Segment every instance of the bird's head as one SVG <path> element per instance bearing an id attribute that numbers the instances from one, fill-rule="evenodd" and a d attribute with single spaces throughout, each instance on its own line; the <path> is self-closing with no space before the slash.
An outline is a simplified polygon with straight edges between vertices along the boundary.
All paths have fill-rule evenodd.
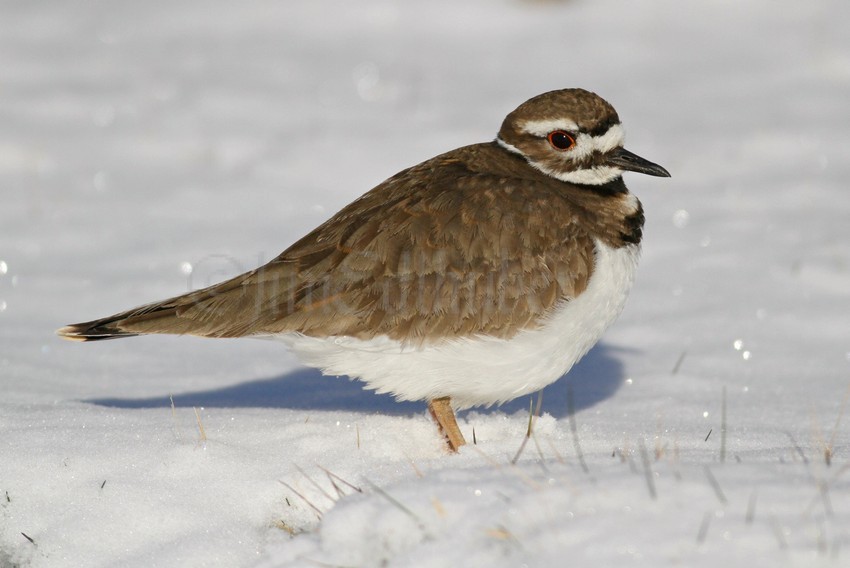
<path id="1" fill-rule="evenodd" d="M 530 165 L 548 175 L 565 182 L 583 185 L 603 185 L 620 177 L 623 171 L 632 171 L 662 177 L 670 177 L 666 169 L 623 148 L 624 132 L 616 111 L 609 103 L 594 93 L 581 89 L 563 89 L 542 94 L 525 102 L 507 116 L 496 140 L 502 147 L 525 158 Z"/>

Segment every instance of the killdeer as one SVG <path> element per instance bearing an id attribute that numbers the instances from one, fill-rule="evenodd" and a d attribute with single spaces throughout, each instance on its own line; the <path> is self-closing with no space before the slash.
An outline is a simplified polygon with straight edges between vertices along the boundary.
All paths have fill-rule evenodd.
<path id="1" fill-rule="evenodd" d="M 396 174 L 347 206 L 264 266 L 210 287 L 92 321 L 65 326 L 56 332 L 66 339 L 88 341 L 151 334 L 275 338 L 285 343 L 306 364 L 333 375 L 344 375 L 364 381 L 367 387 L 403 400 L 425 400 L 451 451 L 466 443 L 454 418 L 454 409 L 498 404 L 538 390 L 560 378 L 594 345 L 623 308 L 638 260 L 644 215 L 640 201 L 628 191 L 621 177 L 624 170 L 669 178 L 667 170 L 622 148 L 624 135 L 616 110 L 598 95 L 578 88 L 547 92 L 525 102 L 506 117 L 495 140 L 454 149 Z"/>

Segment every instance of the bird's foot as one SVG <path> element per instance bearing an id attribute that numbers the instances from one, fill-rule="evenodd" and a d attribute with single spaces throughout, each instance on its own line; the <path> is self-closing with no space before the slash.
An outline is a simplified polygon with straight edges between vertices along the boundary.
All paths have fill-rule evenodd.
<path id="1" fill-rule="evenodd" d="M 466 442 L 460 430 L 456 421 L 455 415 L 450 403 L 450 397 L 441 397 L 429 401 L 428 408 L 431 415 L 437 424 L 440 431 L 444 436 L 449 452 L 456 453 L 459 447 L 466 444 Z"/>

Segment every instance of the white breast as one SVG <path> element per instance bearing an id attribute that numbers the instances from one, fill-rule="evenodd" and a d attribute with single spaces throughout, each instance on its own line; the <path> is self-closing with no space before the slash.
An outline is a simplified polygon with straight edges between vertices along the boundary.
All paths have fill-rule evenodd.
<path id="1" fill-rule="evenodd" d="M 501 403 L 538 390 L 562 376 L 597 342 L 605 330 L 620 314 L 631 286 L 639 255 L 639 245 L 630 245 L 615 249 L 597 241 L 595 249 L 595 267 L 586 289 L 578 298 L 562 302 L 543 325 L 533 330 L 521 332 L 509 340 L 481 336 L 450 341 L 417 349 L 405 346 L 384 336 L 365 341 L 349 337 L 314 338 L 298 334 L 285 334 L 274 337 L 285 342 L 304 364 L 318 368 L 328 375 L 345 375 L 363 380 L 369 389 L 391 393 L 401 400 L 426 400 L 449 395 L 455 408 Z"/>

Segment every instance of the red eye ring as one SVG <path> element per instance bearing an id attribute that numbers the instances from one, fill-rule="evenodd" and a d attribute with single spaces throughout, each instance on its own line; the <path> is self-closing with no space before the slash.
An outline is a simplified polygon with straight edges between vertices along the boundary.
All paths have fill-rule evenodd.
<path id="1" fill-rule="evenodd" d="M 547 136 L 547 140 L 553 148 L 559 151 L 567 151 L 574 147 L 576 143 L 574 136 L 568 132 L 563 130 L 557 130 L 549 133 Z"/>

